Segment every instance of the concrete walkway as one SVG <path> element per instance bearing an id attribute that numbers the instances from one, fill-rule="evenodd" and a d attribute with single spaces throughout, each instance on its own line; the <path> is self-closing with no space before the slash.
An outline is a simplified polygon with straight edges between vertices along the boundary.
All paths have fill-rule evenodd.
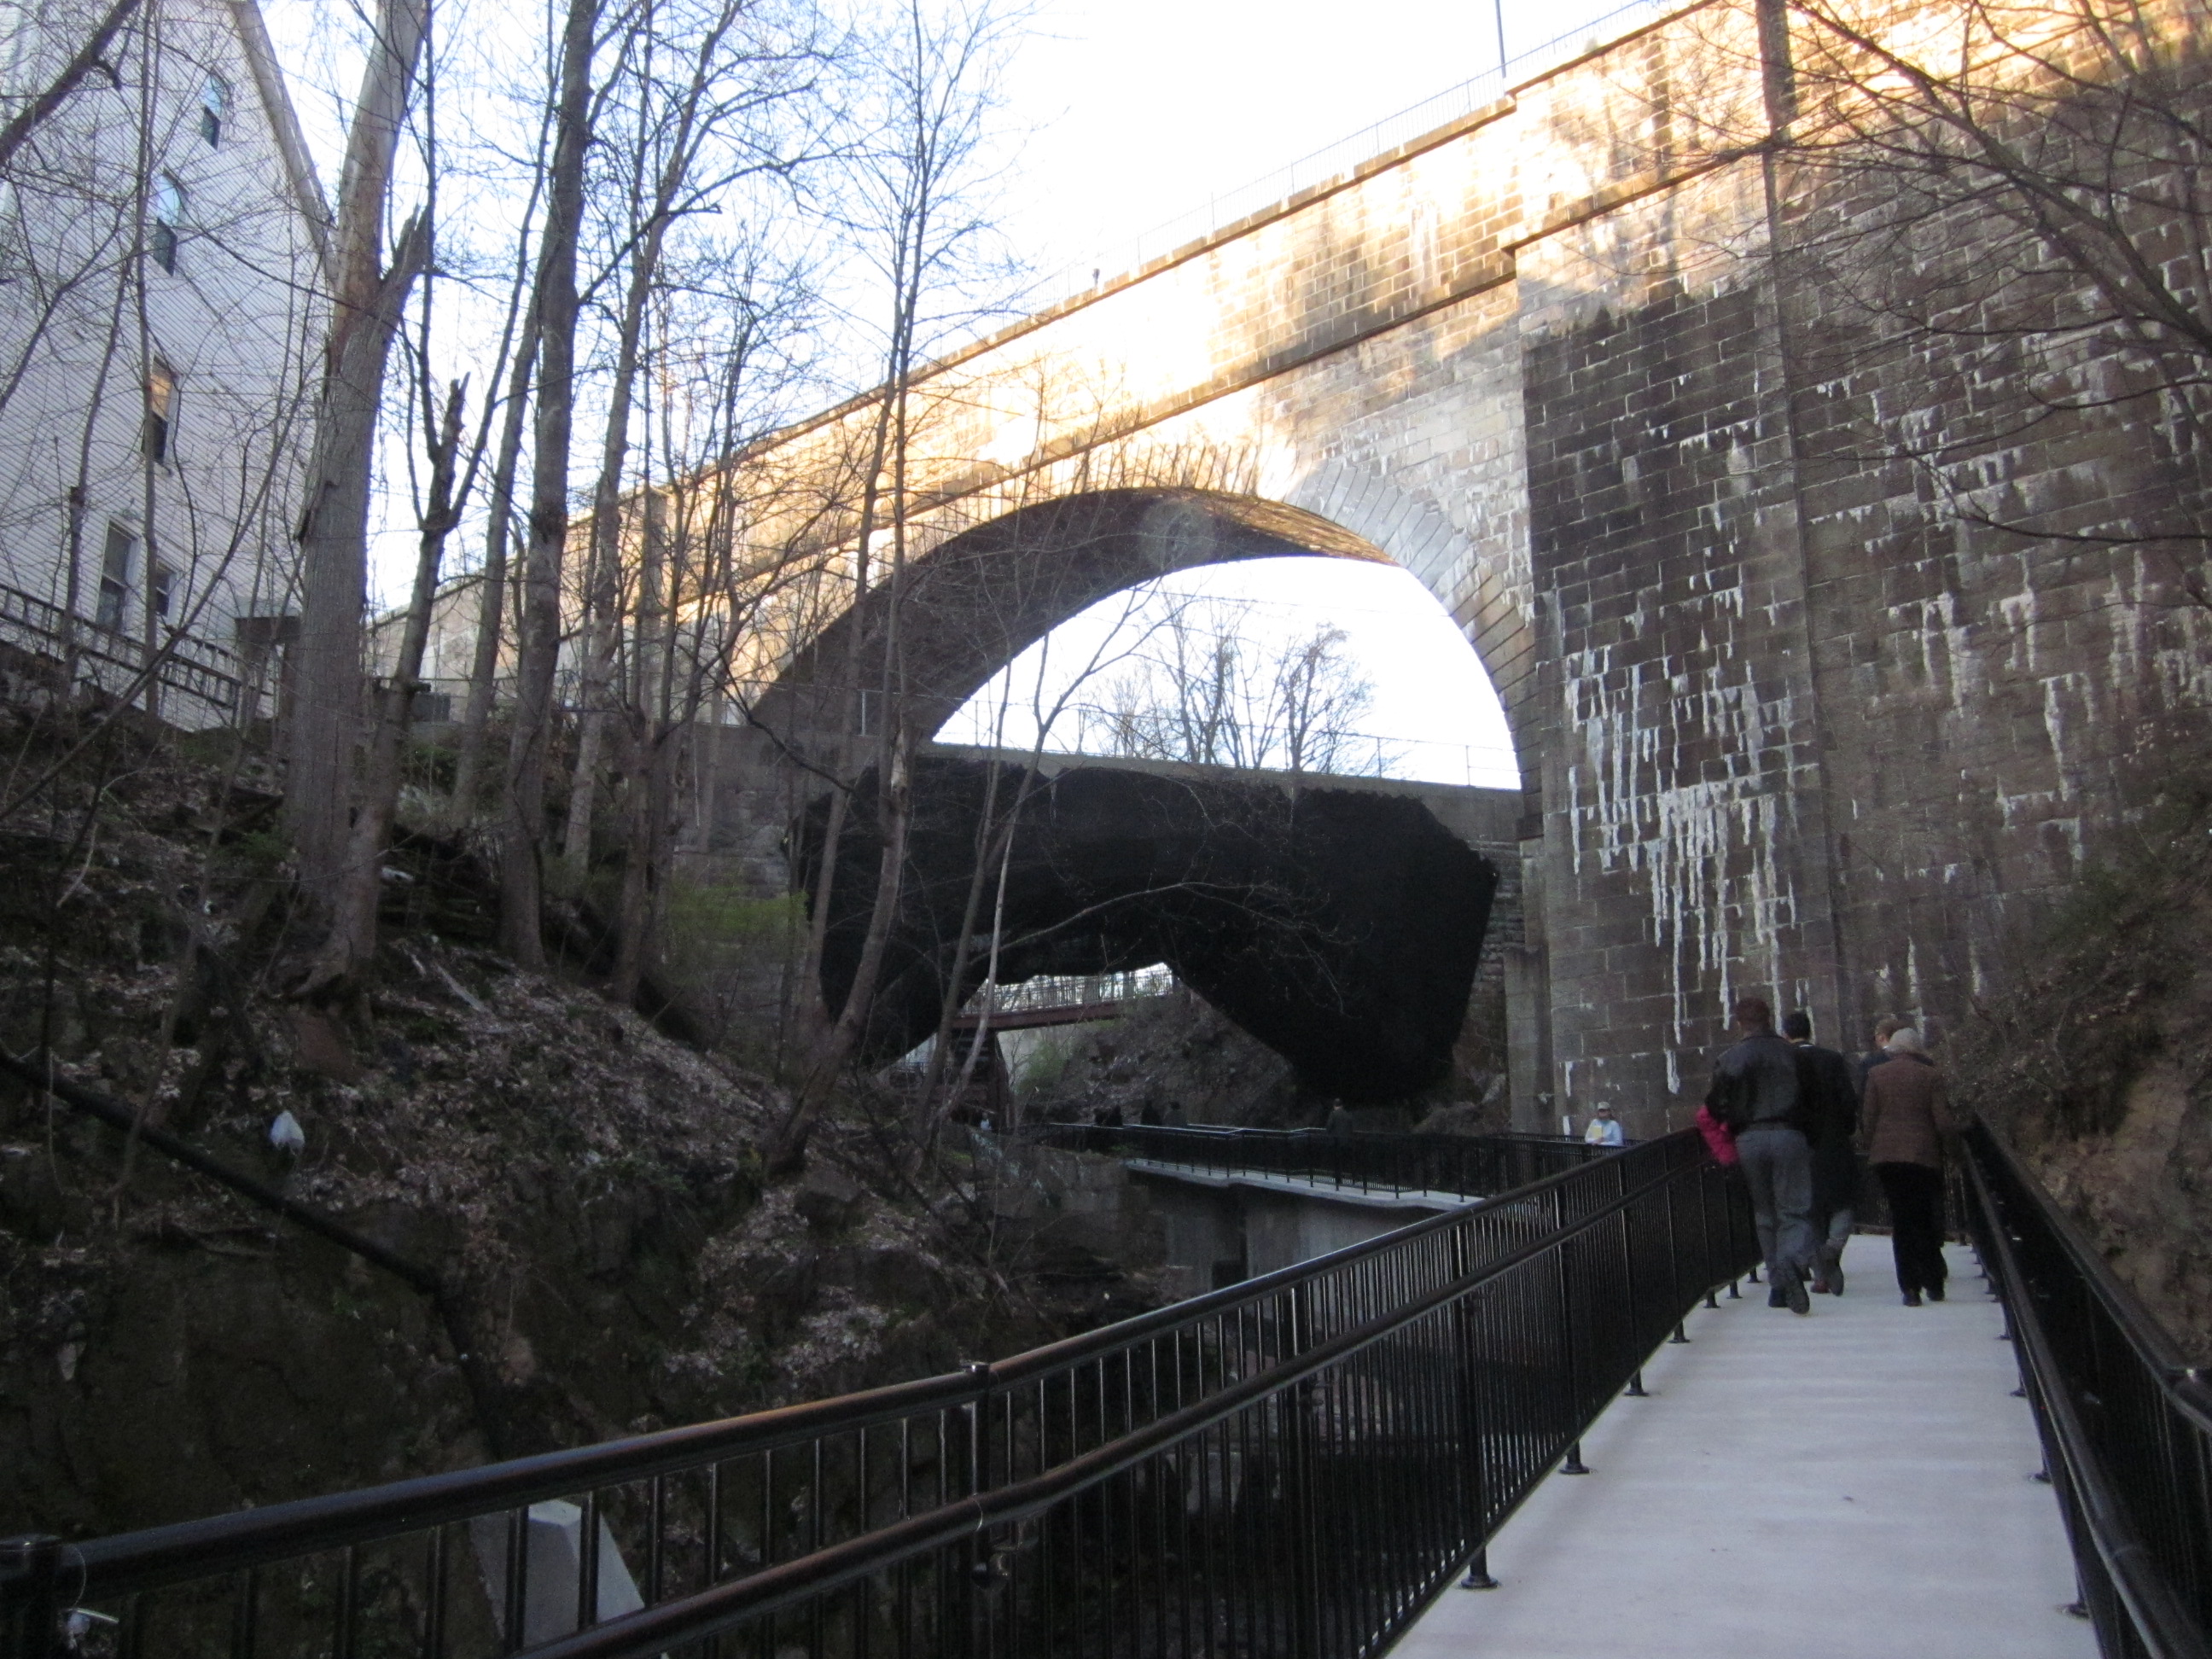
<path id="1" fill-rule="evenodd" d="M 1911 1310 L 1899 1304 L 1887 1238 L 1868 1237 L 1850 1245 L 1844 1297 L 1816 1297 L 1809 1319 L 1766 1308 L 1764 1285 L 1689 1319 L 1690 1346 L 1662 1346 L 1644 1373 L 1654 1398 L 1616 1401 L 1583 1443 L 1589 1476 L 1549 1478 L 1502 1531 L 1488 1555 L 1497 1590 L 1448 1590 L 1391 1653 L 1397 1659 L 2096 1659 L 2092 1627 L 2060 1610 L 2076 1587 L 2054 1496 L 2030 1476 L 2042 1463 L 2029 1406 L 2008 1396 L 2018 1378 L 1996 1310 L 1965 1249 L 1950 1249 L 1954 1300 Z"/>

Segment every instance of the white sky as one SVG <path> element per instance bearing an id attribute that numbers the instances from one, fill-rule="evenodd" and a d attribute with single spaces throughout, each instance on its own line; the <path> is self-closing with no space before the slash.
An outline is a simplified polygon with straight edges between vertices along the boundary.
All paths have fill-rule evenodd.
<path id="1" fill-rule="evenodd" d="M 1497 66 L 1500 27 L 1514 58 L 1563 36 L 1611 36 L 1653 14 L 1615 15 L 1616 0 L 1376 0 L 1355 8 L 1314 0 L 1036 0 L 1033 29 L 1005 85 L 1006 123 L 1017 137 L 1006 176 L 1003 219 L 1011 242 L 1041 271 L 1125 269 L 1133 263 L 1144 234 Z M 1279 560 L 1191 574 L 1177 585 L 1267 600 L 1252 612 L 1254 627 L 1298 636 L 1327 618 L 1346 625 L 1377 696 L 1368 726 L 1408 744 L 1401 774 L 1466 781 L 1465 748 L 1504 745 L 1503 717 L 1475 659 L 1435 601 L 1404 573 L 1325 560 Z M 295 96 L 327 175 L 335 177 L 338 129 L 331 89 L 351 89 L 325 43 L 337 0 L 262 0 L 275 39 L 295 77 Z M 402 591 L 405 567 L 380 548 L 378 587 L 389 595 Z M 1482 781 L 1511 783 L 1494 763 Z M 1540 65 L 1516 64 L 1516 79 Z"/>
<path id="2" fill-rule="evenodd" d="M 1189 571 L 1161 584 L 1170 592 L 1201 594 L 1233 602 L 1245 611 L 1242 637 L 1263 651 L 1269 638 L 1308 638 L 1318 625 L 1332 623 L 1347 635 L 1346 653 L 1358 662 L 1372 685 L 1373 702 L 1354 729 L 1386 738 L 1387 775 L 1510 788 L 1518 783 L 1502 709 L 1474 654 L 1443 606 L 1409 573 L 1394 567 L 1322 557 L 1251 560 Z M 1119 659 L 1146 644 L 1144 617 L 1131 617 L 1121 601 L 1109 599 L 1081 614 L 1018 659 L 940 730 L 945 741 L 988 743 L 1002 695 L 1009 715 L 1002 740 L 1008 748 L 1026 749 L 1036 741 L 1035 708 L 1053 702 L 1088 662 L 1106 664 L 1091 684 L 1076 688 L 1075 701 L 1096 700 L 1121 670 Z M 1067 750 L 1077 734 L 1073 714 L 1046 736 L 1046 748 Z M 1043 696 L 1036 697 L 1039 655 L 1047 665 Z"/>

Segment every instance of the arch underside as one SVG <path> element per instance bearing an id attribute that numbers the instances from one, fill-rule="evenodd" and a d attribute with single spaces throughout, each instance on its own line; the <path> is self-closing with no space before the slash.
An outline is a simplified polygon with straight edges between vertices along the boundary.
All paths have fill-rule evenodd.
<path id="1" fill-rule="evenodd" d="M 1322 787 L 1289 795 L 1273 782 L 1197 781 L 1099 764 L 1071 769 L 1036 785 L 1021 808 L 1003 909 L 999 979 L 1006 984 L 1042 974 L 1092 974 L 1164 962 L 1220 1012 L 1291 1061 L 1305 1089 L 1363 1103 L 1403 1099 L 1443 1077 L 1464 1021 L 1498 873 L 1413 799 Z M 879 1063 L 907 1051 L 934 1030 L 947 988 L 964 1002 L 987 971 L 981 944 L 951 988 L 991 763 L 925 756 L 915 766 L 908 878 L 864 1042 Z M 823 964 L 828 1006 L 843 1006 L 866 938 L 877 859 L 872 776 L 864 779 L 839 846 Z M 802 831 L 807 890 L 816 893 L 826 802 Z M 1000 811 L 1021 787 L 1021 769 L 1000 765 Z"/>
<path id="2" fill-rule="evenodd" d="M 1382 550 L 1309 512 L 1260 498 L 1188 489 L 1134 489 L 1093 491 L 1024 507 L 953 537 L 913 563 L 898 609 L 900 684 L 922 737 L 935 729 L 1008 662 L 1055 627 L 1103 599 L 1154 578 L 1206 565 L 1286 556 L 1316 555 L 1389 563 Z M 842 713 L 844 665 L 854 659 L 853 630 L 862 629 L 858 661 L 878 665 L 892 608 L 889 588 L 879 585 L 799 654 L 762 700 L 755 718 L 771 730 L 797 733 L 830 728 Z M 880 684 L 880 667 L 871 667 L 866 683 Z"/>

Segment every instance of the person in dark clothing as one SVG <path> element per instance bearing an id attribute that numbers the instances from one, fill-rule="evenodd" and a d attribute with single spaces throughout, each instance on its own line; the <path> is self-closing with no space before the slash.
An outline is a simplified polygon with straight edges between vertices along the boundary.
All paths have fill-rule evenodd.
<path id="1" fill-rule="evenodd" d="M 1869 1070 L 1861 1109 L 1861 1137 L 1890 1207 L 1897 1281 L 1907 1307 L 1944 1299 L 1947 1269 L 1943 1256 L 1943 1141 L 1953 1128 L 1943 1079 L 1926 1054 L 1917 1032 L 1910 1027 L 1899 1029 L 1887 1040 L 1888 1061 Z"/>
<path id="2" fill-rule="evenodd" d="M 1845 1285 L 1840 1257 L 1854 1227 L 1859 1169 L 1854 1142 L 1859 1093 L 1850 1062 L 1841 1053 L 1813 1043 L 1810 1015 L 1796 1010 L 1784 1018 L 1783 1033 L 1796 1047 L 1800 1066 L 1801 1119 L 1811 1141 L 1812 1218 L 1815 1244 L 1812 1292 L 1841 1295 Z"/>
<path id="3" fill-rule="evenodd" d="M 1870 1050 L 1856 1057 L 1852 1063 L 1855 1070 L 1854 1093 L 1856 1098 L 1863 1099 L 1868 1075 L 1875 1067 L 1885 1063 L 1891 1058 L 1886 1046 L 1891 1036 L 1904 1026 L 1905 1021 L 1893 1016 L 1885 1016 L 1875 1021 L 1873 1029 L 1873 1046 Z"/>
<path id="4" fill-rule="evenodd" d="M 1771 1279 L 1769 1306 L 1787 1306 L 1801 1316 L 1810 1311 L 1805 1278 L 1814 1258 L 1810 1144 L 1801 1125 L 1797 1057 L 1791 1045 L 1773 1030 L 1770 1006 L 1759 998 L 1745 998 L 1735 1003 L 1731 1014 L 1742 1037 L 1720 1058 L 1705 1103 L 1715 1117 L 1735 1131 L 1739 1164 L 1749 1189 L 1759 1243 Z"/>

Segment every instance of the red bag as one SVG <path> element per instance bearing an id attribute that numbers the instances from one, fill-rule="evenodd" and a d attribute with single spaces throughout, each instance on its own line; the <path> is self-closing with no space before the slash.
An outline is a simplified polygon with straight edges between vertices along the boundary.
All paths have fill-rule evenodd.
<path id="1" fill-rule="evenodd" d="M 1715 1161 L 1724 1167 L 1734 1167 L 1739 1160 L 1733 1132 L 1717 1119 L 1707 1107 L 1700 1105 L 1695 1115 L 1695 1124 L 1704 1137 Z"/>

